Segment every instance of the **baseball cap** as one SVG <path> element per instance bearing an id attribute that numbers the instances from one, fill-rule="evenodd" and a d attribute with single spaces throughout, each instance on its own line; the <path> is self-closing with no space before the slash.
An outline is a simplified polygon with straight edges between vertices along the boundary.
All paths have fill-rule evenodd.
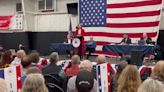
<path id="1" fill-rule="evenodd" d="M 94 80 L 93 74 L 91 72 L 84 70 L 82 71 L 81 71 L 77 74 L 76 83 L 76 87 L 79 92 L 89 92 L 89 90 L 91 90 L 93 88 Z"/>

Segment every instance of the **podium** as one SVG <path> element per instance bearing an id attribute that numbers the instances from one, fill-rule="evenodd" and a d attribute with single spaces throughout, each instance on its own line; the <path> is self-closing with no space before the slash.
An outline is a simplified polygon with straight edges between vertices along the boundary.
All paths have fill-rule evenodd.
<path id="1" fill-rule="evenodd" d="M 74 48 L 74 54 L 76 54 L 80 56 L 81 58 L 83 55 L 84 46 L 83 43 L 83 38 L 84 40 L 83 36 L 77 36 L 73 38 L 72 44 Z"/>

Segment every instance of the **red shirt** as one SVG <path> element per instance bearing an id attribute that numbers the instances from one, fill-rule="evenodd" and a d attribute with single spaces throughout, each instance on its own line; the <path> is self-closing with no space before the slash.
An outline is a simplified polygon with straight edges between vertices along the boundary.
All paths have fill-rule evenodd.
<path id="1" fill-rule="evenodd" d="M 66 71 L 66 75 L 69 76 L 73 76 L 77 75 L 77 74 L 79 71 L 80 70 L 78 65 L 73 65 L 73 66 L 67 69 Z"/>

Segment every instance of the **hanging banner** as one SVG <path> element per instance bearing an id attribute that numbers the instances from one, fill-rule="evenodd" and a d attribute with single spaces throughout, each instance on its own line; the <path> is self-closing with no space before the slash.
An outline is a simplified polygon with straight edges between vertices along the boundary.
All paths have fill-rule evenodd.
<path id="1" fill-rule="evenodd" d="M 6 31 L 11 30 L 22 30 L 23 28 L 23 14 L 16 14 L 18 15 L 10 16 L 0 16 L 0 31 L 3 30 L 8 30 Z"/>
<path id="2" fill-rule="evenodd" d="M 12 16 L 0 16 L 0 30 L 8 30 L 10 26 Z"/>

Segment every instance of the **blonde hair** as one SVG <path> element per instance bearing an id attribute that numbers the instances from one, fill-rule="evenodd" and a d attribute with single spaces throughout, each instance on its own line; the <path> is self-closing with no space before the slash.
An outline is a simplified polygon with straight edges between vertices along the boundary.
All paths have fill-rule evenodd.
<path id="1" fill-rule="evenodd" d="M 141 80 L 136 66 L 134 65 L 128 65 L 122 72 L 118 80 L 118 92 L 125 92 L 123 91 L 128 92 L 137 92 L 137 90 L 140 84 L 141 84 Z"/>
<path id="2" fill-rule="evenodd" d="M 31 74 L 27 75 L 27 77 L 23 86 L 22 91 L 23 92 L 48 92 L 48 90 L 45 84 L 45 81 L 42 75 L 43 74 Z"/>
<path id="3" fill-rule="evenodd" d="M 87 70 L 91 71 L 93 66 L 91 62 L 92 61 L 86 60 L 84 60 L 80 63 L 79 68 L 82 70 Z"/>
<path id="4" fill-rule="evenodd" d="M 151 78 L 147 79 L 142 83 L 138 89 L 138 91 L 136 92 L 164 92 L 164 86 L 160 81 L 153 79 L 149 79 Z"/>
<path id="5" fill-rule="evenodd" d="M 159 81 L 164 81 L 164 61 L 158 61 L 154 67 L 152 74 L 153 77 L 157 77 L 157 79 L 161 80 Z"/>
<path id="6" fill-rule="evenodd" d="M 7 88 L 7 84 L 5 80 L 1 78 L 0 79 L 0 92 L 8 92 Z"/>

